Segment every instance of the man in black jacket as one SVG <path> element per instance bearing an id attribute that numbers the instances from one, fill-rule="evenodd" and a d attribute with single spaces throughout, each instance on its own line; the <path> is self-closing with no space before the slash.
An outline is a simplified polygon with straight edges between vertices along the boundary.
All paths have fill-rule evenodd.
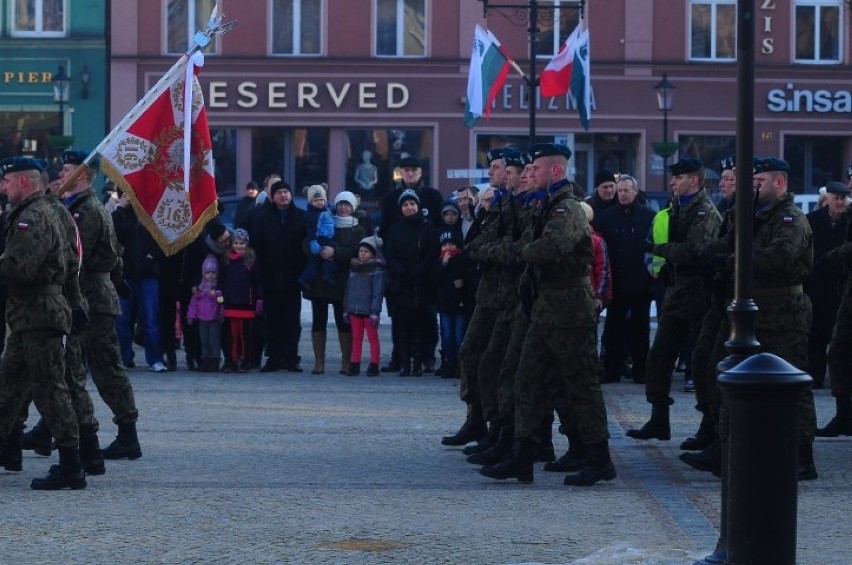
<path id="1" fill-rule="evenodd" d="M 379 230 L 379 236 L 383 238 L 387 237 L 390 227 L 400 216 L 400 212 L 398 204 L 399 198 L 404 190 L 409 189 L 414 191 L 421 203 L 423 216 L 428 219 L 438 228 L 441 223 L 440 214 L 444 199 L 439 190 L 425 185 L 422 179 L 423 169 L 423 164 L 421 159 L 412 156 L 408 156 L 401 159 L 399 164 L 402 175 L 402 179 L 398 186 L 384 197 L 382 205 L 382 215 Z"/>
<path id="2" fill-rule="evenodd" d="M 265 295 L 264 308 L 265 312 L 268 359 L 261 372 L 270 372 L 282 369 L 291 372 L 301 372 L 298 346 L 301 334 L 301 292 L 297 280 L 307 259 L 302 250 L 302 243 L 306 234 L 305 213 L 293 204 L 291 188 L 287 181 L 279 180 L 270 186 L 271 199 L 265 203 L 254 219 L 250 235 L 251 240 L 261 265 Z"/>

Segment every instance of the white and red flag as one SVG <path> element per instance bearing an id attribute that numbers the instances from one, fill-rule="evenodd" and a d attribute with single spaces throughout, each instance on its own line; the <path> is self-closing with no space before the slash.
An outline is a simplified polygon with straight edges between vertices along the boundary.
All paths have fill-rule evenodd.
<path id="1" fill-rule="evenodd" d="M 173 255 L 196 238 L 207 221 L 217 214 L 217 198 L 211 140 L 203 96 L 196 76 L 203 64 L 203 55 L 198 52 L 188 58 L 185 69 L 127 128 L 108 139 L 107 144 L 99 148 L 101 168 L 130 198 L 139 220 L 149 231 L 167 255 Z"/>

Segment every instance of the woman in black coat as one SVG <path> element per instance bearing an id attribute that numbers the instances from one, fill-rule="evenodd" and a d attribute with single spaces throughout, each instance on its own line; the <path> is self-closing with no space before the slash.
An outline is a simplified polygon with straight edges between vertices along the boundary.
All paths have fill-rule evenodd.
<path id="1" fill-rule="evenodd" d="M 348 191 L 342 191 L 335 197 L 335 226 L 333 240 L 335 247 L 326 246 L 321 250 L 320 257 L 337 263 L 336 276 L 334 284 L 330 284 L 321 277 L 316 277 L 309 292 L 305 293 L 306 298 L 311 299 L 312 311 L 312 325 L 311 334 L 315 360 L 313 374 L 322 374 L 325 369 L 325 354 L 327 338 L 328 308 L 332 306 L 342 355 L 341 374 L 348 374 L 351 354 L 351 328 L 343 316 L 343 301 L 350 268 L 350 261 L 357 257 L 359 244 L 362 239 L 369 235 L 354 214 L 357 207 L 357 200 L 354 194 Z M 303 245 L 306 255 L 310 254 L 310 240 L 306 239 Z"/>
<path id="2" fill-rule="evenodd" d="M 399 325 L 399 343 L 394 344 L 401 353 L 402 369 L 399 376 L 422 376 L 422 364 L 429 354 L 425 351 L 428 347 L 424 340 L 426 325 L 430 323 L 429 309 L 434 303 L 433 287 L 430 281 L 430 270 L 438 254 L 438 243 L 436 229 L 433 223 L 425 219 L 421 211 L 419 198 L 413 190 L 404 190 L 398 199 L 401 215 L 390 227 L 385 246 L 385 257 L 389 279 L 387 297 L 394 309 L 394 323 Z"/>

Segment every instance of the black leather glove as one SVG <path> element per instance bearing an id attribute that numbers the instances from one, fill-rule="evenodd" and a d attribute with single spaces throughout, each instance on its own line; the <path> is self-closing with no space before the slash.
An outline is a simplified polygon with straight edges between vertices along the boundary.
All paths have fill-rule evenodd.
<path id="1" fill-rule="evenodd" d="M 79 332 L 83 331 L 89 327 L 90 321 L 87 312 L 82 308 L 78 306 L 72 307 L 71 328 L 72 332 Z"/>
<path id="2" fill-rule="evenodd" d="M 128 299 L 132 297 L 133 292 L 131 287 L 126 280 L 123 279 L 116 284 L 115 285 L 116 291 L 119 297 L 124 299 Z"/>

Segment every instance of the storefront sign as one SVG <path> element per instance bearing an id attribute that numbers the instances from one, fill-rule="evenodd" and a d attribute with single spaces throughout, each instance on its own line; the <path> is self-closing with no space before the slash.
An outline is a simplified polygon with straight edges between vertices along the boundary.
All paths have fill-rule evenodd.
<path id="1" fill-rule="evenodd" d="M 3 85 L 16 84 L 38 84 L 51 83 L 53 73 L 45 71 L 2 71 L 3 81 Z"/>
<path id="2" fill-rule="evenodd" d="M 825 89 L 796 89 L 794 83 L 788 82 L 785 89 L 779 88 L 771 89 L 767 94 L 767 110 L 776 113 L 784 112 L 793 113 L 803 112 L 808 113 L 852 113 L 852 92 L 845 90 L 832 91 Z"/>
<path id="3" fill-rule="evenodd" d="M 206 101 L 209 109 L 216 110 L 226 110 L 235 107 L 243 109 L 255 109 L 259 108 L 272 109 L 327 110 L 353 106 L 359 110 L 372 109 L 396 110 L 405 108 L 410 100 L 408 86 L 397 82 L 392 82 L 382 85 L 375 82 L 345 82 L 336 84 L 331 82 L 279 81 L 264 83 L 253 81 L 244 81 L 237 83 L 212 79 L 207 85 Z"/>
<path id="4" fill-rule="evenodd" d="M 762 32 L 764 36 L 761 41 L 761 53 L 767 55 L 771 54 L 775 51 L 774 39 L 771 35 L 774 15 L 777 5 L 775 0 L 761 0 L 761 4 L 760 8 L 762 12 L 763 27 Z"/>
<path id="5" fill-rule="evenodd" d="M 517 109 L 525 111 L 529 109 L 528 94 L 528 89 L 526 85 L 522 84 L 517 85 L 509 84 L 504 84 L 502 91 L 502 96 L 497 99 L 502 103 L 502 109 L 508 111 Z M 546 105 L 542 106 L 542 98 L 538 89 L 536 92 L 536 109 L 544 109 L 548 111 L 571 110 L 577 110 L 577 102 L 573 96 L 569 93 L 563 96 L 549 98 L 545 99 Z M 591 88 L 590 99 L 591 97 L 591 110 L 597 110 L 595 99 L 594 89 Z"/>

